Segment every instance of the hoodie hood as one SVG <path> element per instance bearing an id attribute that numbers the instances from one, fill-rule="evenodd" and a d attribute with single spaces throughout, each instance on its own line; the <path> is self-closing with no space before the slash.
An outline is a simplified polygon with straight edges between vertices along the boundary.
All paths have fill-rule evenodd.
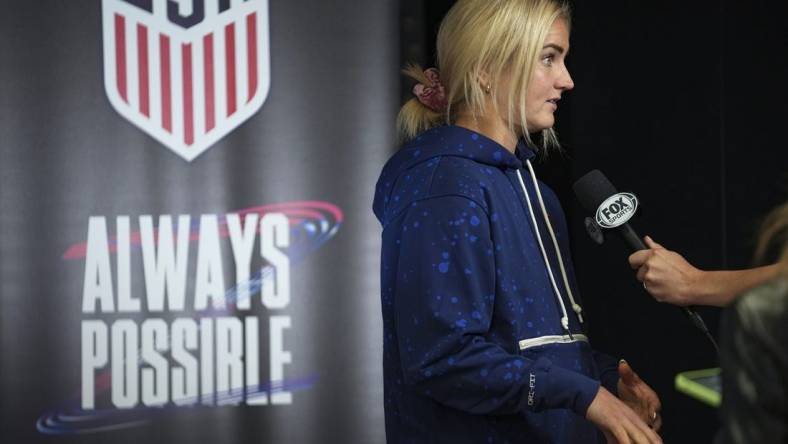
<path id="1" fill-rule="evenodd" d="M 524 143 L 523 139 L 519 141 L 514 154 L 495 141 L 471 130 L 458 126 L 451 125 L 434 128 L 421 134 L 401 147 L 389 160 L 384 167 L 376 185 L 376 191 L 372 209 L 379 221 L 383 222 L 384 211 L 394 185 L 401 174 L 422 163 L 430 161 L 435 158 L 447 156 L 464 158 L 488 165 L 503 169 L 519 169 L 523 167 L 524 161 L 535 158 L 535 152 Z"/>

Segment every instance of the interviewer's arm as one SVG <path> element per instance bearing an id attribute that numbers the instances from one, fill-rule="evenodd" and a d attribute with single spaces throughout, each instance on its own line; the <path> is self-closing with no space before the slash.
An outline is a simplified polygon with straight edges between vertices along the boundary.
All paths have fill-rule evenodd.
<path id="1" fill-rule="evenodd" d="M 656 300 L 682 306 L 692 305 L 725 306 L 732 302 L 738 295 L 775 276 L 779 267 L 776 264 L 744 270 L 706 271 L 698 269 L 685 260 L 680 254 L 666 249 L 646 235 L 645 241 L 649 248 L 632 254 L 629 258 L 630 265 L 637 271 L 637 279 L 645 284 L 645 288 Z"/>

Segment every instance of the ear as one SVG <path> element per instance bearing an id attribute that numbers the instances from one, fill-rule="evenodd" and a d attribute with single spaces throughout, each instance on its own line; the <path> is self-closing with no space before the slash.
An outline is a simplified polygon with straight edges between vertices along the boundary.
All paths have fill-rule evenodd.
<path id="1" fill-rule="evenodd" d="M 477 77 L 478 84 L 483 92 L 487 86 L 491 84 L 492 77 L 489 72 L 485 69 L 481 69 L 478 74 Z"/>

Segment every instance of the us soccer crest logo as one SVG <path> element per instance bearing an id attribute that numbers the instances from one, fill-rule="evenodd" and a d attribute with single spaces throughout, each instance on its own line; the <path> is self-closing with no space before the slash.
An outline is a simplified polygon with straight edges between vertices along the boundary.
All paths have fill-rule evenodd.
<path id="1" fill-rule="evenodd" d="M 102 0 L 105 90 L 112 105 L 119 114 L 186 160 L 191 161 L 258 111 L 267 96 L 270 86 L 268 0 Z"/>

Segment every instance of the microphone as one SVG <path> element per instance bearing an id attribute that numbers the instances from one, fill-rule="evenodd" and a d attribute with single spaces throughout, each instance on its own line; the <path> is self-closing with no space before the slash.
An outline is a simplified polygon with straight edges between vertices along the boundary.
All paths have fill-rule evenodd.
<path id="1" fill-rule="evenodd" d="M 641 238 L 627 222 L 636 213 L 639 203 L 637 197 L 632 193 L 618 191 L 601 171 L 595 169 L 587 173 L 575 182 L 573 189 L 578 200 L 585 211 L 595 216 L 593 218 L 587 217 L 585 223 L 588 231 L 593 240 L 600 244 L 604 241 L 603 234 L 604 230 L 613 230 L 621 237 L 631 252 L 648 249 Z M 717 344 L 702 319 L 692 307 L 680 307 L 685 314 L 689 317 L 693 324 L 707 336 L 718 351 Z"/>
<path id="2" fill-rule="evenodd" d="M 604 238 L 602 229 L 611 229 L 617 232 L 632 252 L 647 249 L 644 243 L 627 222 L 636 212 L 638 205 L 638 201 L 635 195 L 631 193 L 619 193 L 600 170 L 592 170 L 574 183 L 573 189 L 577 198 L 584 209 L 595 216 L 592 220 L 594 224 L 586 220 L 586 227 L 594 240 L 601 244 Z"/>

